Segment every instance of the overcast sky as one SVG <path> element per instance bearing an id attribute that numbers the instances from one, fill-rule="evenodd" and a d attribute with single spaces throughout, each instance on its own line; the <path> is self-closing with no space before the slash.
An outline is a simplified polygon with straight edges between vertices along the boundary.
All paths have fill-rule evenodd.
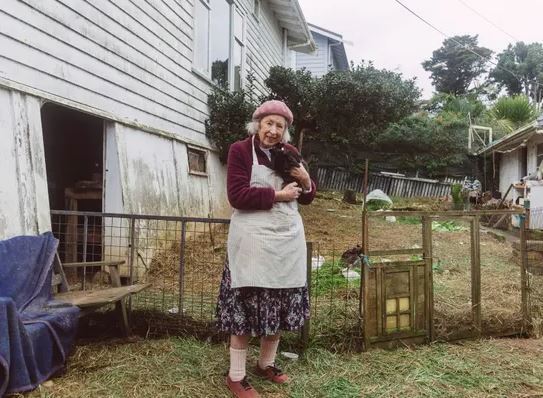
<path id="1" fill-rule="evenodd" d="M 444 37 L 415 17 L 393 0 L 298 0 L 301 6 L 307 21 L 321 27 L 342 34 L 344 39 L 354 44 L 345 46 L 348 58 L 356 63 L 363 59 L 374 61 L 376 66 L 402 72 L 405 77 L 417 77 L 418 84 L 423 90 L 424 97 L 432 96 L 432 88 L 428 73 L 423 70 L 421 62 L 431 57 L 432 51 L 441 46 Z M 465 5 L 467 4 L 509 34 L 518 39 L 529 43 L 537 41 L 543 42 L 543 0 L 401 0 L 403 3 L 449 36 L 465 34 L 479 34 L 479 45 L 487 47 L 496 52 L 501 52 L 513 39 L 492 25 Z"/>

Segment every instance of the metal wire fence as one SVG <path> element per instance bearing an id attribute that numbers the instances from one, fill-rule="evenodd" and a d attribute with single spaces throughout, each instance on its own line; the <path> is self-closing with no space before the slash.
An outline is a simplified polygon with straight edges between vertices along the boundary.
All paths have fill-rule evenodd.
<path id="1" fill-rule="evenodd" d="M 132 322 L 135 330 L 147 336 L 188 334 L 208 338 L 224 338 L 215 329 L 216 304 L 225 260 L 229 219 L 149 216 L 59 211 L 52 211 L 52 230 L 60 241 L 59 254 L 63 262 L 82 262 L 120 260 L 125 262 L 120 268 L 123 284 L 150 282 L 151 287 L 133 296 L 130 303 Z M 363 296 L 360 256 L 352 242 L 346 242 L 344 247 L 334 247 L 331 243 L 308 242 L 308 276 L 311 304 L 311 319 L 301 335 L 292 335 L 296 344 L 319 345 L 334 349 L 359 348 L 362 337 L 361 301 Z M 437 337 L 446 339 L 449 332 L 457 329 L 463 318 L 470 317 L 471 300 L 470 233 L 466 225 L 433 222 L 435 246 L 431 261 L 434 274 Z M 504 324 L 504 332 L 515 331 L 520 323 L 520 278 L 518 268 L 509 258 L 510 249 L 497 250 L 488 237 L 481 242 L 482 266 L 483 328 L 490 330 L 492 325 Z M 376 225 L 370 227 L 370 239 L 372 250 L 408 249 L 413 252 L 420 249 L 420 219 L 403 217 L 396 226 L 384 221 L 371 221 Z M 96 267 L 87 267 L 78 274 L 68 275 L 72 286 L 82 289 L 93 289 L 103 284 L 108 275 L 107 270 Z M 532 286 L 539 284 L 543 293 L 543 283 L 532 272 L 530 277 Z M 543 307 L 532 299 L 532 312 L 538 315 Z M 380 256 L 372 257 L 372 261 L 384 262 L 392 260 Z M 404 255 L 404 260 L 422 260 L 417 255 Z M 394 235 L 389 232 L 393 228 L 400 228 L 400 234 Z M 392 240 L 386 236 L 397 236 L 402 243 Z M 380 227 L 388 233 L 376 236 Z M 540 258 L 543 263 L 543 244 Z"/>

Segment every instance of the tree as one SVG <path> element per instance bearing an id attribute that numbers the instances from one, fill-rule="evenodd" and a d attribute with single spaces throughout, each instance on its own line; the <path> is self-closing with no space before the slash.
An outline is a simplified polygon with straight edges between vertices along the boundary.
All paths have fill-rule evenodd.
<path id="1" fill-rule="evenodd" d="M 430 176 L 442 173 L 449 167 L 462 165 L 467 159 L 467 130 L 468 124 L 465 118 L 453 112 L 445 111 L 434 117 L 432 117 L 425 112 L 410 116 L 397 123 L 392 124 L 385 133 L 380 136 L 376 142 L 383 150 L 395 155 L 396 160 L 403 171 L 418 171 Z"/>
<path id="2" fill-rule="evenodd" d="M 218 151 L 219 158 L 222 163 L 226 163 L 228 155 L 229 148 L 232 143 L 243 138 L 247 135 L 245 127 L 256 107 L 247 91 L 243 90 L 235 91 L 229 91 L 226 87 L 214 86 L 208 98 L 208 104 L 210 116 L 205 123 L 205 129 L 206 135 Z M 252 90 L 252 80 L 250 79 L 249 90 Z"/>
<path id="3" fill-rule="evenodd" d="M 313 143 L 312 148 L 325 148 L 325 151 L 333 148 L 341 159 L 337 159 L 339 164 L 352 169 L 356 158 L 355 154 L 372 142 L 373 138 L 385 129 L 389 123 L 397 121 L 413 112 L 416 108 L 420 93 L 413 79 L 405 80 L 401 74 L 382 69 L 376 69 L 371 62 L 354 66 L 348 71 L 332 71 L 320 78 L 313 78 L 308 71 L 295 71 L 281 67 L 273 67 L 270 71 L 270 76 L 265 82 L 271 92 L 269 98 L 280 99 L 286 102 L 294 113 L 295 140 L 300 147 L 303 138 Z M 323 150 L 317 149 L 310 154 L 321 158 L 326 155 Z"/>
<path id="4" fill-rule="evenodd" d="M 515 96 L 499 98 L 489 111 L 489 115 L 493 123 L 505 133 L 511 132 L 531 122 L 537 118 L 538 113 L 535 107 L 526 96 L 520 95 Z"/>
<path id="5" fill-rule="evenodd" d="M 476 79 L 487 71 L 487 61 L 492 54 L 491 50 L 487 48 L 478 46 L 478 36 L 463 35 L 445 39 L 442 46 L 433 52 L 431 59 L 423 62 L 422 65 L 425 70 L 431 73 L 431 78 L 434 86 L 438 92 L 458 95 L 462 95 L 468 93 L 470 87 L 476 80 Z"/>
<path id="6" fill-rule="evenodd" d="M 353 66 L 349 72 L 330 72 L 317 81 L 314 100 L 318 132 L 314 138 L 329 147 L 334 147 L 334 152 L 343 156 L 343 165 L 351 170 L 359 159 L 358 154 L 369 147 L 378 135 L 384 131 L 390 124 L 398 121 L 415 111 L 420 94 L 413 78 L 405 80 L 401 74 L 383 69 L 378 69 L 371 62 Z"/>
<path id="7" fill-rule="evenodd" d="M 543 45 L 540 43 L 525 44 L 524 42 L 518 42 L 514 45 L 509 45 L 503 52 L 498 55 L 498 59 L 497 66 L 491 71 L 490 76 L 501 88 L 505 88 L 509 95 L 514 95 L 523 94 L 531 99 L 535 104 L 540 106 L 543 101 Z"/>

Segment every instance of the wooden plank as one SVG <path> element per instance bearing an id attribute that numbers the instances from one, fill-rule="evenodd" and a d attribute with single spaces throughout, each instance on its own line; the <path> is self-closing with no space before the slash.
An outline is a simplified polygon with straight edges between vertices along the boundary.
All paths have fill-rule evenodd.
<path id="1" fill-rule="evenodd" d="M 371 256 L 378 256 L 399 255 L 403 255 L 403 254 L 407 255 L 414 254 L 422 254 L 424 249 L 420 248 L 414 248 L 412 249 L 391 249 L 377 250 L 369 251 L 368 255 Z"/>
<path id="2" fill-rule="evenodd" d="M 370 345 L 370 339 L 368 327 L 369 310 L 368 306 L 369 298 L 369 276 L 370 272 L 369 267 L 367 263 L 363 262 L 362 267 L 363 272 L 362 277 L 363 282 L 361 285 L 362 293 L 360 297 L 362 297 L 362 303 L 363 312 L 362 310 L 363 324 L 363 332 L 364 350 L 368 350 Z"/>
<path id="3" fill-rule="evenodd" d="M 83 262 L 65 263 L 61 265 L 65 268 L 89 267 L 93 267 L 112 266 L 116 266 L 124 264 L 126 262 L 123 260 L 116 260 L 114 261 L 105 261 L 87 262 Z"/>
<path id="4" fill-rule="evenodd" d="M 480 255 L 480 232 L 479 219 L 478 217 L 474 217 L 470 225 L 471 235 L 471 297 L 472 309 L 473 325 L 477 336 L 481 336 L 482 332 L 481 305 L 481 278 Z"/>
<path id="5" fill-rule="evenodd" d="M 519 242 L 521 258 L 520 266 L 521 270 L 521 309 L 523 321 L 523 329 L 526 330 L 529 324 L 530 320 L 529 308 L 528 301 L 529 287 L 527 273 L 528 268 L 528 264 L 526 238 L 526 222 L 525 217 L 521 216 L 520 225 L 520 242 Z"/>
<path id="6" fill-rule="evenodd" d="M 151 286 L 151 283 L 141 284 L 90 291 L 75 291 L 58 294 L 54 296 L 56 300 L 72 304 L 82 308 L 91 307 L 96 307 L 115 303 L 128 295 L 137 293 Z"/>
<path id="7" fill-rule="evenodd" d="M 312 270 L 313 242 L 306 242 L 306 249 L 307 253 L 306 268 L 307 282 L 308 280 L 307 286 L 309 301 L 311 298 L 311 282 Z M 302 328 L 301 334 L 302 342 L 302 350 L 304 353 L 309 344 L 310 332 L 310 319 L 306 319 Z"/>
<path id="8" fill-rule="evenodd" d="M 374 211 L 368 213 L 368 217 L 397 216 L 395 217 L 404 216 L 443 216 L 447 217 L 478 216 L 500 215 L 507 214 L 524 214 L 524 209 L 504 209 L 502 210 L 479 210 L 465 211 L 459 210 L 437 211 L 387 211 L 386 213 Z"/>
<path id="9" fill-rule="evenodd" d="M 434 341 L 434 331 L 433 312 L 434 308 L 433 293 L 433 273 L 432 266 L 433 260 L 432 255 L 432 220 L 428 217 L 423 217 L 422 222 L 422 232 L 424 256 L 424 264 L 425 268 L 424 272 L 425 286 L 425 312 L 427 336 L 429 341 Z"/>

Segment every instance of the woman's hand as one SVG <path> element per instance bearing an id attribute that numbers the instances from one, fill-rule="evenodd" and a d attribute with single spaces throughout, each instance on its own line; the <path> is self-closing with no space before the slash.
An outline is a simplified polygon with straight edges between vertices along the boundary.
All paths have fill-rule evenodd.
<path id="1" fill-rule="evenodd" d="M 291 169 L 290 174 L 290 175 L 298 181 L 306 191 L 311 189 L 311 180 L 309 174 L 303 165 L 304 164 L 300 164 L 299 167 L 295 167 Z"/>
<path id="2" fill-rule="evenodd" d="M 280 191 L 275 191 L 275 201 L 278 202 L 282 201 L 287 202 L 297 199 L 300 195 L 302 191 L 297 182 L 293 182 L 288 184 Z"/>

